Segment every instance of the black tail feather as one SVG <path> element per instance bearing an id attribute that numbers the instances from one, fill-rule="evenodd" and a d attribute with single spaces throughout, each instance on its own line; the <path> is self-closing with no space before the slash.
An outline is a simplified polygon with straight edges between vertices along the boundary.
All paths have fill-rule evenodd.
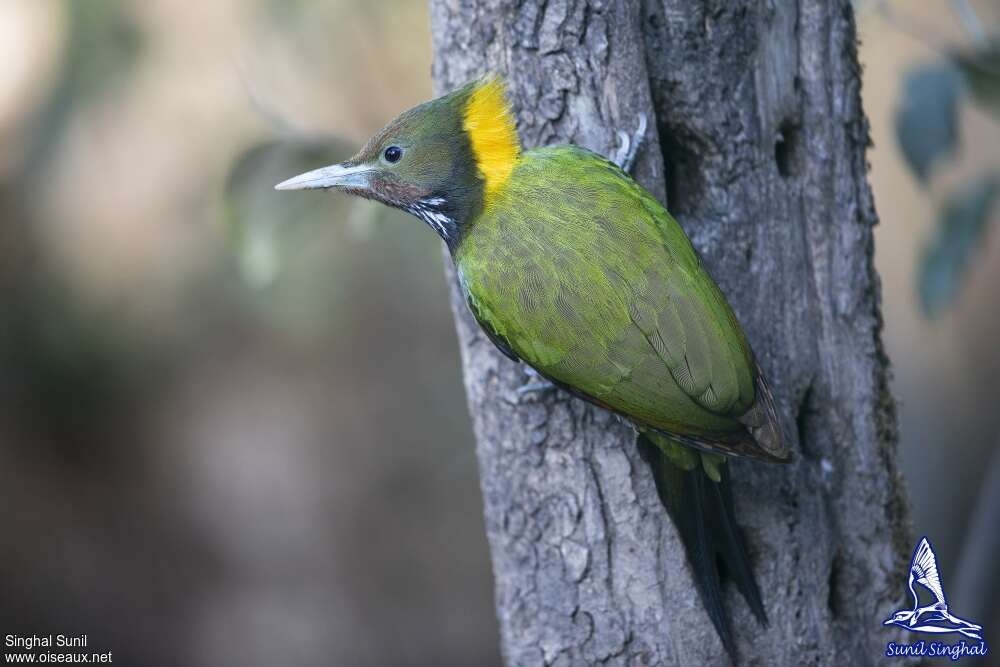
<path id="1" fill-rule="evenodd" d="M 654 442 L 640 433 L 637 440 L 640 453 L 652 470 L 658 494 L 681 536 L 702 602 L 726 650 L 731 656 L 735 655 L 734 644 L 723 602 L 722 579 L 724 574 L 734 582 L 754 614 L 762 624 L 767 625 L 767 619 L 758 586 L 755 580 L 735 517 L 727 465 L 720 466 L 721 482 L 711 481 L 700 465 L 688 472 L 673 464 Z"/>
<path id="2" fill-rule="evenodd" d="M 760 591 L 754 576 L 745 547 L 745 542 L 741 531 L 735 520 L 735 513 L 728 465 L 720 467 L 721 481 L 717 484 L 702 474 L 703 483 L 718 497 L 717 503 L 720 510 L 717 514 L 719 526 L 718 534 L 722 536 L 721 555 L 729 578 L 735 583 L 754 615 L 762 625 L 767 626 L 768 621 L 761 597 Z"/>

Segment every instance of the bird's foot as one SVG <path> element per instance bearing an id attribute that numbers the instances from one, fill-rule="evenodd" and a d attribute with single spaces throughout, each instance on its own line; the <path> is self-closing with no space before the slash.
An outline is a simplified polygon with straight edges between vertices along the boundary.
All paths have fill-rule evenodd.
<path id="1" fill-rule="evenodd" d="M 529 382 L 517 388 L 515 392 L 517 398 L 516 402 L 521 403 L 528 396 L 534 394 L 541 394 L 555 389 L 554 385 L 540 376 L 537 371 L 529 366 L 525 366 L 524 371 L 525 376 L 529 379 Z"/>
<path id="2" fill-rule="evenodd" d="M 639 118 L 638 127 L 632 138 L 624 131 L 618 130 L 617 134 L 619 138 L 620 145 L 612 160 L 622 169 L 626 172 L 630 173 L 635 164 L 637 155 L 645 139 L 645 135 L 647 127 L 647 119 L 645 113 L 640 113 Z"/>

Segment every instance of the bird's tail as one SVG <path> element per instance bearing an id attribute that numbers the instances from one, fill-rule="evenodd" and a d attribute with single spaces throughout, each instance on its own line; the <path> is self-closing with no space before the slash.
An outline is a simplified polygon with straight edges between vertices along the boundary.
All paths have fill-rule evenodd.
<path id="1" fill-rule="evenodd" d="M 722 581 L 725 576 L 732 580 L 759 621 L 766 626 L 767 618 L 739 528 L 735 522 L 733 501 L 727 464 L 702 464 L 697 455 L 693 453 L 695 465 L 689 465 L 676 454 L 681 446 L 656 433 L 639 435 L 637 442 L 641 455 L 651 467 L 659 496 L 681 536 L 702 602 L 726 650 L 731 656 L 735 655 L 733 640 L 723 603 Z M 684 453 L 692 452 L 684 447 Z"/>

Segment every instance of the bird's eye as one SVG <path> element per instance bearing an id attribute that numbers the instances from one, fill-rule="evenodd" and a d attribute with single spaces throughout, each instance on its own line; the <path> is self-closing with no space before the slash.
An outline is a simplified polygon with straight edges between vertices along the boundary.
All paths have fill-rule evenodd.
<path id="1" fill-rule="evenodd" d="M 397 146 L 391 146 L 386 148 L 384 152 L 384 157 L 387 162 L 391 163 L 395 163 L 401 158 L 403 153 L 402 149 Z"/>

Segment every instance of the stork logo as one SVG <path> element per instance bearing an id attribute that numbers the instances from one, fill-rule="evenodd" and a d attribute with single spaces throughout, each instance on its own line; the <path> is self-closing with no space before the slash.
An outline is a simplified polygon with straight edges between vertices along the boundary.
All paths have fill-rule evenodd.
<path id="1" fill-rule="evenodd" d="M 986 656 L 989 650 L 987 643 L 982 638 L 982 626 L 954 615 L 950 610 L 941 581 L 935 553 L 928 539 L 924 536 L 915 548 L 909 569 L 908 586 L 913 602 L 912 608 L 899 609 L 883 622 L 883 626 L 896 626 L 913 633 L 933 635 L 959 635 L 953 643 L 921 639 L 908 644 L 887 643 L 885 656 L 890 657 L 945 657 L 955 661 L 967 656 Z M 929 600 L 928 604 L 921 604 L 921 593 Z"/>

